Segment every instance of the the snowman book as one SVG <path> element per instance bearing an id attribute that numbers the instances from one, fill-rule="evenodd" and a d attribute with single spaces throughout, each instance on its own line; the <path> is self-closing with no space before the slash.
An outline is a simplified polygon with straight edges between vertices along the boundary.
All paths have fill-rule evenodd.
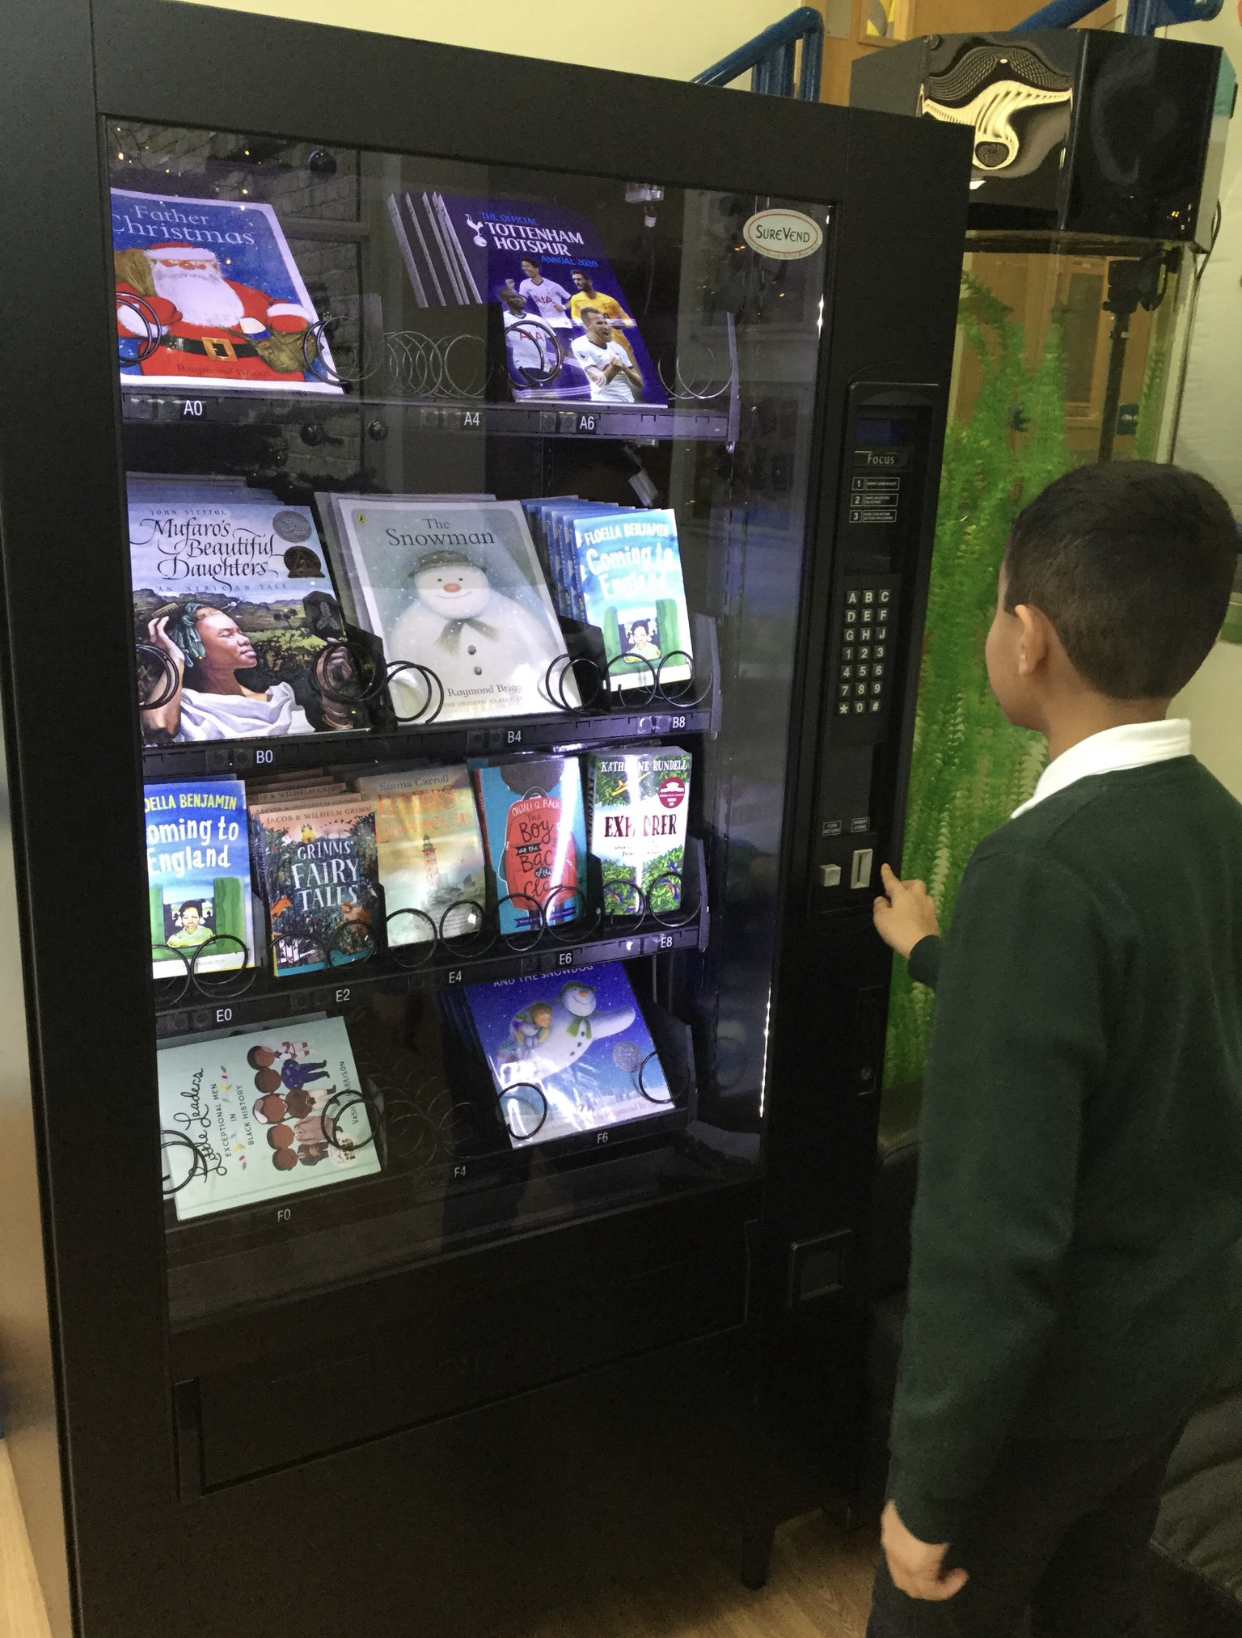
<path id="1" fill-rule="evenodd" d="M 567 520 L 587 621 L 602 630 L 609 685 L 614 690 L 687 682 L 693 677 L 693 658 L 675 514 L 671 509 L 633 510 L 623 508 L 612 514 L 582 516 Z"/>
<path id="2" fill-rule="evenodd" d="M 569 669 L 553 695 L 548 674 L 566 649 L 520 502 L 500 501 L 442 502 L 415 496 L 322 496 L 319 503 L 332 511 L 343 571 L 341 578 L 354 602 L 353 619 L 381 639 L 390 666 L 408 665 L 391 676 L 389 693 L 398 719 L 415 720 L 429 711 L 428 682 L 416 666 L 431 672 L 444 695 L 435 720 L 454 721 L 551 713 L 580 703 Z M 438 703 L 436 688 L 430 710 Z"/>
<path id="3" fill-rule="evenodd" d="M 215 1036 L 164 1046 L 157 1055 L 164 1189 L 181 1221 L 377 1173 L 381 1170 L 366 1101 L 359 1095 L 360 1083 L 345 1024 L 337 1018 L 282 1020 L 230 1036 Z"/>
<path id="4" fill-rule="evenodd" d="M 192 961 L 197 972 L 246 967 L 255 965 L 252 889 L 245 786 L 230 779 L 197 779 L 144 785 L 144 817 L 153 972 L 156 979 L 184 974 L 184 962 Z"/>
<path id="5" fill-rule="evenodd" d="M 580 764 L 576 757 L 526 756 L 493 761 L 474 760 L 469 763 L 476 790 L 502 935 L 537 930 L 542 923 L 557 925 L 578 919 L 586 909 L 586 835 Z"/>
<path id="6" fill-rule="evenodd" d="M 333 697 L 349 674 L 340 607 L 312 515 L 306 507 L 284 504 L 270 491 L 246 487 L 240 480 L 132 475 L 128 479 L 128 522 L 134 623 L 144 741 L 164 744 L 304 734 L 353 726 L 353 712 Z"/>
<path id="7" fill-rule="evenodd" d="M 674 1099 L 623 965 L 601 964 L 468 987 L 464 995 L 487 1064 L 512 1148 L 574 1137 L 671 1113 Z"/>
<path id="8" fill-rule="evenodd" d="M 439 932 L 448 938 L 468 934 L 480 926 L 487 904 L 486 868 L 483 843 L 470 776 L 464 764 L 358 779 L 358 790 L 375 800 L 380 884 L 384 891 L 389 946 L 428 942 Z"/>
<path id="9" fill-rule="evenodd" d="M 376 923 L 380 912 L 374 799 L 363 794 L 321 798 L 313 795 L 251 806 L 251 856 L 266 899 L 273 950 L 273 967 L 276 977 L 316 971 L 368 958 L 378 946 Z"/>

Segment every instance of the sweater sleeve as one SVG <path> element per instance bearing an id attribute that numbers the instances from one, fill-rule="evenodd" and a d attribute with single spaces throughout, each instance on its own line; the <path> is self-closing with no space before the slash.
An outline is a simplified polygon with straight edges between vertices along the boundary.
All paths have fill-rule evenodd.
<path id="1" fill-rule="evenodd" d="M 1083 1100 L 1102 1073 L 1105 1054 L 1105 1001 L 1111 959 L 1101 918 L 1086 885 L 1064 866 L 1037 855 L 1000 849 L 973 859 L 962 880 L 951 942 L 945 947 L 920 1122 L 920 1163 L 904 1350 L 893 1422 L 894 1475 L 889 1488 L 903 1522 L 921 1541 L 951 1542 L 965 1508 L 990 1474 L 1032 1383 L 1057 1314 L 1063 1263 L 1072 1234 Z"/>
<path id="2" fill-rule="evenodd" d="M 913 948 L 908 959 L 908 965 L 911 977 L 916 982 L 934 990 L 938 984 L 942 950 L 942 939 L 937 935 L 928 935 L 919 941 Z"/>

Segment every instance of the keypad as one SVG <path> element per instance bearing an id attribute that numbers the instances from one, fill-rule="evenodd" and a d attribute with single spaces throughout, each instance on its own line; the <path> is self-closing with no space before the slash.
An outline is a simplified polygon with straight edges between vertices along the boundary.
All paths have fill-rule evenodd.
<path id="1" fill-rule="evenodd" d="M 874 717 L 882 714 L 887 700 L 889 617 L 893 611 L 894 593 L 891 587 L 852 582 L 845 589 L 835 695 L 835 713 L 840 718 Z"/>

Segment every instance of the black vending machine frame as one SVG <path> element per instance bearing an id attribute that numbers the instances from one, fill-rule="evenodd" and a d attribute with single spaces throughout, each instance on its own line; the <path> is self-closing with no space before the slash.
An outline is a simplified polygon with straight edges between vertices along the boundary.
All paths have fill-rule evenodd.
<path id="1" fill-rule="evenodd" d="M 685 1462 L 666 1441 L 694 1424 L 693 1452 L 732 1433 L 692 1422 L 739 1359 L 742 1395 L 793 1417 L 816 1459 L 842 1458 L 857 1397 L 862 1227 L 874 1148 L 888 959 L 873 937 L 856 855 L 897 857 L 965 221 L 967 134 L 938 125 L 152 0 L 9 0 L 0 116 L 5 232 L 0 238 L 0 547 L 3 559 L 2 699 L 9 786 L 0 870 L 3 1071 L 0 1077 L 0 1329 L 6 1433 L 54 1634 L 96 1638 L 153 1629 L 174 1638 L 248 1630 L 301 1635 L 392 1631 L 399 1619 L 428 1634 L 484 1631 L 488 1603 L 511 1614 L 565 1593 L 565 1568 L 542 1544 L 563 1535 L 586 1579 L 598 1571 L 588 1499 L 636 1488 L 624 1507 L 640 1540 Z M 211 1489 L 195 1464 L 199 1407 L 184 1340 L 168 1333 L 154 1074 L 155 1029 L 136 800 L 142 776 L 129 596 L 122 564 L 124 478 L 111 294 L 104 118 L 305 136 L 336 144 L 538 167 L 554 163 L 542 115 L 569 109 L 584 166 L 677 184 L 830 201 L 833 214 L 809 540 L 800 597 L 779 943 L 769 1043 L 769 1122 L 763 1183 L 513 1239 L 351 1288 L 329 1337 L 307 1303 L 285 1314 L 281 1365 L 349 1399 L 356 1358 L 341 1338 L 352 1327 L 387 1357 L 426 1328 L 428 1302 L 468 1301 L 475 1331 L 446 1332 L 444 1368 L 480 1375 L 479 1409 L 372 1434 L 333 1453 Z M 652 1267 L 677 1243 L 690 1313 L 729 1258 L 744 1303 L 725 1326 L 708 1300 L 678 1347 L 642 1357 L 664 1337 L 633 1335 L 611 1356 L 559 1383 L 554 1358 L 511 1381 L 485 1320 L 497 1293 L 535 1281 L 555 1296 L 547 1327 L 591 1319 L 595 1273 L 620 1254 Z M 880 729 L 844 732 L 830 718 L 827 667 L 845 595 L 868 578 L 899 591 L 902 656 Z M 860 398 L 907 419 L 905 511 L 865 540 L 850 535 L 846 512 Z M 246 1315 L 200 1339 L 220 1370 L 271 1378 L 265 1326 Z M 840 834 L 855 841 L 836 893 L 828 884 Z M 553 1483 L 531 1453 L 570 1452 Z M 614 1416 L 615 1447 L 598 1446 L 600 1406 Z M 625 1399 L 637 1375 L 660 1388 Z"/>

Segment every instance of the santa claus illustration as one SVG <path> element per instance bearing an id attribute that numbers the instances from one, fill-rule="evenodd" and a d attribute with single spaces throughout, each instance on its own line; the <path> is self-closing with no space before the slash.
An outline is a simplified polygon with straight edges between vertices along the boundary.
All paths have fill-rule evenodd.
<path id="1" fill-rule="evenodd" d="M 294 302 L 281 300 L 224 276 L 217 256 L 211 249 L 173 240 L 125 252 L 116 286 L 118 335 L 138 342 L 136 361 L 143 375 L 285 382 L 304 375 L 314 351 L 302 348 L 306 330 L 317 321 L 315 313 Z"/>

